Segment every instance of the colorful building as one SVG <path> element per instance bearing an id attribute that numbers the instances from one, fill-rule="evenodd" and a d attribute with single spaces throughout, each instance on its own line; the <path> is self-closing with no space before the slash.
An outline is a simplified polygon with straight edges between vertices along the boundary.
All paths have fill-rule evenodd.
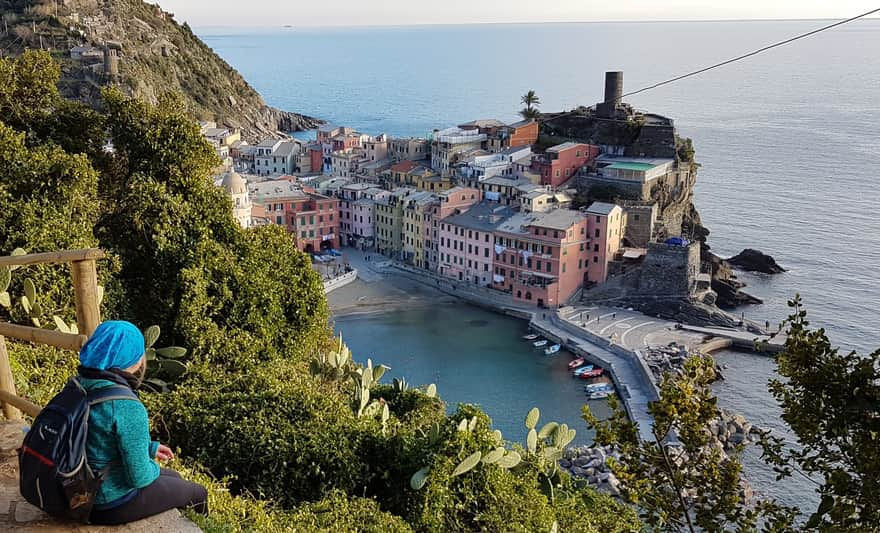
<path id="1" fill-rule="evenodd" d="M 541 176 L 541 184 L 558 187 L 570 180 L 579 170 L 599 156 L 601 149 L 597 146 L 579 143 L 567 142 L 547 149 L 545 154 L 535 157 L 532 162 L 532 171 Z"/>
<path id="2" fill-rule="evenodd" d="M 539 124 L 533 120 L 526 120 L 512 124 L 503 126 L 489 134 L 488 145 L 489 150 L 495 152 L 499 152 L 507 149 L 532 145 L 537 142 L 539 131 Z"/>
<path id="3" fill-rule="evenodd" d="M 476 189 L 465 187 L 455 187 L 437 195 L 439 201 L 433 204 L 427 216 L 426 222 L 429 229 L 429 235 L 426 241 L 426 262 L 432 271 L 439 271 L 439 239 L 442 221 L 450 216 L 462 213 L 481 200 L 480 192 Z"/>
<path id="4" fill-rule="evenodd" d="M 520 213 L 503 222 L 494 233 L 493 287 L 511 294 L 515 302 L 553 308 L 562 305 L 570 299 L 582 285 L 588 266 L 588 224 L 586 215 L 577 211 L 558 209 L 544 213 Z"/>
<path id="5" fill-rule="evenodd" d="M 339 216 L 338 199 L 318 194 L 314 189 L 302 186 L 292 178 L 287 178 L 256 183 L 250 186 L 249 191 L 253 202 L 262 206 L 265 211 L 265 217 L 269 223 L 283 226 L 294 235 L 298 248 L 302 251 L 308 253 L 339 247 Z"/>
<path id="6" fill-rule="evenodd" d="M 491 286 L 493 282 L 494 232 L 505 220 L 514 214 L 513 208 L 485 201 L 470 207 L 466 212 L 452 215 L 440 220 L 438 251 L 439 258 L 438 272 L 442 275 L 467 283 L 483 286 Z"/>
<path id="7" fill-rule="evenodd" d="M 433 205 L 439 203 L 438 197 L 430 192 L 421 191 L 410 195 L 404 198 L 402 228 L 402 252 L 401 259 L 409 264 L 420 268 L 431 269 L 429 250 L 431 246 L 430 239 L 431 234 L 430 230 L 431 212 Z"/>
<path id="8" fill-rule="evenodd" d="M 402 251 L 403 207 L 405 198 L 411 194 L 417 192 L 414 188 L 406 187 L 401 187 L 391 191 L 387 196 L 376 200 L 375 209 L 375 239 L 377 252 L 395 259 L 399 258 Z"/>
<path id="9" fill-rule="evenodd" d="M 625 216 L 621 207 L 610 203 L 595 202 L 586 209 L 585 214 L 588 218 L 589 256 L 589 265 L 586 281 L 589 285 L 606 282 L 608 274 L 608 266 L 620 248 L 625 232 Z"/>

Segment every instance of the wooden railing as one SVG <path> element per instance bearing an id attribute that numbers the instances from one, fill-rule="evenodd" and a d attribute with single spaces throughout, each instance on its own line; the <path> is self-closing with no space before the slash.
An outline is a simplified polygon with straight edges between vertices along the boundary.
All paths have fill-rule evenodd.
<path id="1" fill-rule="evenodd" d="M 71 351 L 78 352 L 101 322 L 98 289 L 96 261 L 105 257 L 103 250 L 97 249 L 76 250 L 0 257 L 0 267 L 23 266 L 42 264 L 70 264 L 75 298 L 75 305 L 78 334 L 67 333 L 4 322 L 0 322 L 0 401 L 5 419 L 16 420 L 21 419 L 21 411 L 30 416 L 39 414 L 41 407 L 17 395 L 5 339 L 7 337 L 29 342 L 48 345 Z"/>

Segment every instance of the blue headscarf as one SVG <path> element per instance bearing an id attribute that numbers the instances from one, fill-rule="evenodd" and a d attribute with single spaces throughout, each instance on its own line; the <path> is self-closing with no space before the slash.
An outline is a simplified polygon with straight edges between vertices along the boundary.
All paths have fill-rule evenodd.
<path id="1" fill-rule="evenodd" d="M 99 325 L 93 334 L 80 351 L 80 364 L 86 367 L 101 370 L 115 368 L 124 370 L 138 362 L 145 352 L 145 341 L 142 333 L 131 322 L 121 321 L 106 321 Z"/>

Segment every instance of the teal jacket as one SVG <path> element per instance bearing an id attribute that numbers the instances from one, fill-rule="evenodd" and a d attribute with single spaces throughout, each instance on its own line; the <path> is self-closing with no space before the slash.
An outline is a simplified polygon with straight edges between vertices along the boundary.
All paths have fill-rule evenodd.
<path id="1" fill-rule="evenodd" d="M 90 411 L 86 451 L 87 460 L 91 469 L 96 475 L 107 466 L 111 466 L 94 503 L 99 507 L 112 507 L 113 502 L 123 503 L 134 496 L 138 489 L 148 486 L 160 476 L 160 470 L 155 458 L 159 443 L 150 440 L 147 410 L 141 402 L 132 400 L 111 400 L 94 406 Z M 86 378 L 81 376 L 77 378 L 87 391 L 99 390 L 116 384 L 108 380 Z"/>

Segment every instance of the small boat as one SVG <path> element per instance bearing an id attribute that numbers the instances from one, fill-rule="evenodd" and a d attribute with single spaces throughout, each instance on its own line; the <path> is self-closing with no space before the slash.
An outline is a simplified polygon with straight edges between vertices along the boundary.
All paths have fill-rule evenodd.
<path id="1" fill-rule="evenodd" d="M 587 398 L 590 400 L 595 400 L 604 399 L 613 394 L 613 391 L 603 391 L 605 390 L 601 391 L 587 393 Z"/>
<path id="2" fill-rule="evenodd" d="M 595 368 L 597 369 L 592 369 L 586 372 L 579 374 L 580 379 L 589 379 L 600 376 L 605 372 L 602 368 Z"/>
<path id="3" fill-rule="evenodd" d="M 534 340 L 538 338 L 540 336 L 536 334 L 529 334 L 524 336 L 523 335 L 523 339 L 528 340 Z"/>
<path id="4" fill-rule="evenodd" d="M 574 376 L 579 376 L 584 373 L 587 372 L 592 371 L 594 367 L 593 365 L 588 365 L 578 368 L 572 372 Z"/>
<path id="5" fill-rule="evenodd" d="M 596 392 L 604 390 L 614 390 L 610 383 L 595 383 L 593 384 L 589 384 L 584 386 L 584 390 L 587 392 Z"/>
<path id="6" fill-rule="evenodd" d="M 534 348 L 535 347 L 542 347 L 548 344 L 548 341 L 546 340 L 540 340 L 533 343 Z"/>
<path id="7" fill-rule="evenodd" d="M 568 364 L 568 368 L 573 370 L 583 365 L 585 362 L 584 358 L 577 358 L 572 361 Z"/>
<path id="8" fill-rule="evenodd" d="M 558 343 L 554 345 L 549 347 L 544 350 L 545 355 L 553 355 L 559 352 L 561 347 Z"/>

